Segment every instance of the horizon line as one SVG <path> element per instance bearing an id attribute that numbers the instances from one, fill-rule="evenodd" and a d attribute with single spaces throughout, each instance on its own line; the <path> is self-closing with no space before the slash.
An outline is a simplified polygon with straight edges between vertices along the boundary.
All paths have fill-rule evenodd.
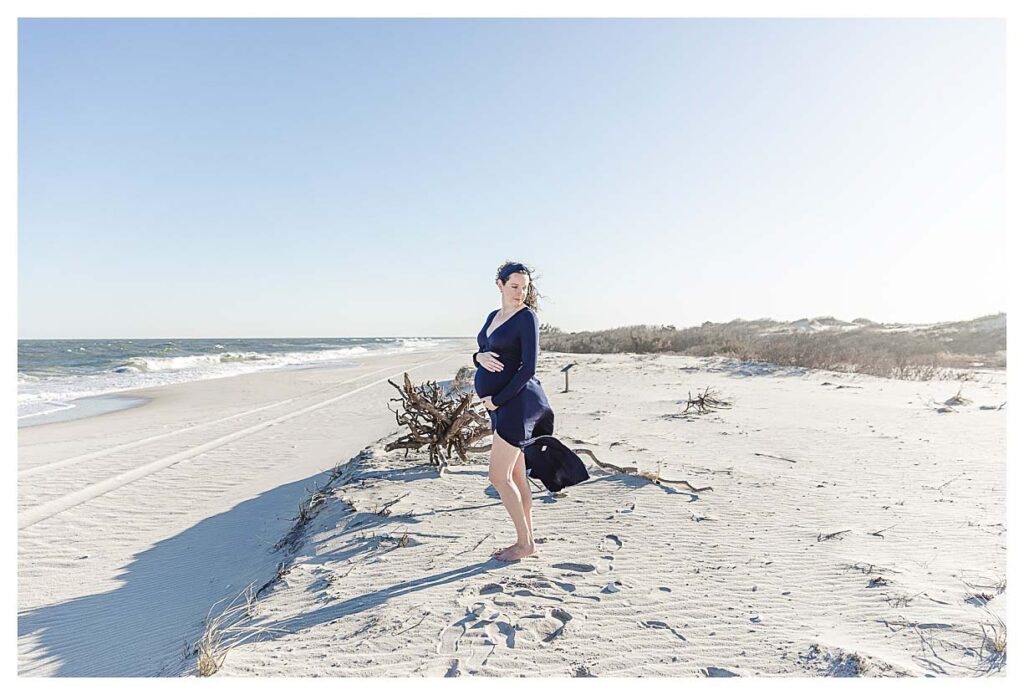
<path id="1" fill-rule="evenodd" d="M 309 335 L 227 336 L 163 336 L 145 337 L 141 336 L 121 337 L 60 337 L 28 338 L 18 337 L 18 341 L 99 340 L 252 340 L 297 339 L 303 340 L 324 339 L 362 340 L 367 339 L 462 339 L 476 337 L 471 335 L 390 335 L 343 336 Z M 623 328 L 644 327 L 662 327 L 671 326 L 676 330 L 685 330 L 689 328 L 701 328 L 704 324 L 723 325 L 736 322 L 772 321 L 778 323 L 794 323 L 807 320 L 830 319 L 847 323 L 853 323 L 857 321 L 868 321 L 877 325 L 922 326 L 969 322 L 991 317 L 1005 316 L 1007 311 L 1002 310 L 966 319 L 945 320 L 919 323 L 895 321 L 876 321 L 862 317 L 849 320 L 838 319 L 832 315 L 825 314 L 790 320 L 761 317 L 751 319 L 737 318 L 726 321 L 706 321 L 688 326 L 678 327 L 670 323 L 659 323 L 629 324 L 599 329 L 572 331 L 558 330 L 569 333 L 595 333 Z"/>

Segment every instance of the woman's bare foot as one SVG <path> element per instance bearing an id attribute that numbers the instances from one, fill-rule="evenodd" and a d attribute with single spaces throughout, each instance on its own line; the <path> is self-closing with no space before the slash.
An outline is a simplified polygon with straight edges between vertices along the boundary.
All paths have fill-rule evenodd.
<path id="1" fill-rule="evenodd" d="M 492 552 L 492 557 L 497 557 L 505 553 L 514 548 L 516 544 L 515 544 L 502 548 L 498 549 Z"/>
<path id="2" fill-rule="evenodd" d="M 521 545 L 517 543 L 498 554 L 494 556 L 500 560 L 506 562 L 513 562 L 529 556 L 536 556 L 536 547 L 534 544 L 526 545 Z"/>

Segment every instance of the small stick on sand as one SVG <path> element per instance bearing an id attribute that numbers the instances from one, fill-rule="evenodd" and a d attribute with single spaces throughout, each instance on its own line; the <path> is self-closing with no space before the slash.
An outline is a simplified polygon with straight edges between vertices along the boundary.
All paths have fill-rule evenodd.
<path id="1" fill-rule="evenodd" d="M 817 541 L 820 542 L 828 540 L 835 538 L 839 538 L 843 534 L 850 533 L 850 530 L 844 530 L 822 535 L 824 534 L 819 533 L 817 537 Z"/>
<path id="2" fill-rule="evenodd" d="M 412 493 L 405 493 L 397 498 L 378 507 L 374 513 L 375 515 L 382 516 L 390 516 L 390 507 L 402 499 L 403 499 Z"/>
<path id="3" fill-rule="evenodd" d="M 758 456 L 771 458 L 775 459 L 789 462 L 796 463 L 797 461 L 788 458 L 762 453 L 754 452 L 754 455 Z"/>
<path id="4" fill-rule="evenodd" d="M 895 527 L 895 525 L 891 526 L 874 532 L 872 532 L 868 535 L 877 536 L 883 538 L 884 538 L 883 533 L 883 532 L 891 529 Z"/>
<path id="5" fill-rule="evenodd" d="M 953 482 L 957 480 L 965 474 L 962 471 L 960 474 L 936 487 L 928 486 L 921 486 L 925 489 L 930 489 L 940 491 L 945 487 Z"/>
<path id="6" fill-rule="evenodd" d="M 453 557 L 461 555 L 470 552 L 475 551 L 482 543 L 493 535 L 493 533 L 488 533 L 472 548 L 468 550 L 465 550 L 455 554 Z"/>

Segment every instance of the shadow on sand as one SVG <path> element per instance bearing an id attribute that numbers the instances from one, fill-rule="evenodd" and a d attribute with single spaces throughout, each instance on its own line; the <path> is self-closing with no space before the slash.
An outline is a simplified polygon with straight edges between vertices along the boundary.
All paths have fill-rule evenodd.
<path id="1" fill-rule="evenodd" d="M 107 591 L 22 611 L 18 613 L 19 675 L 45 673 L 63 676 L 138 676 L 173 675 L 181 671 L 185 643 L 199 638 L 208 612 L 215 602 L 236 597 L 249 582 L 260 584 L 274 575 L 284 553 L 273 551 L 273 545 L 289 531 L 298 502 L 307 496 L 307 490 L 327 482 L 328 474 L 321 474 L 293 483 L 282 485 L 208 518 L 134 556 L 117 577 L 117 586 Z"/>
<path id="2" fill-rule="evenodd" d="M 250 582 L 258 586 L 276 575 L 279 563 L 287 559 L 286 551 L 273 551 L 274 544 L 288 533 L 295 521 L 292 512 L 308 491 L 327 482 L 329 475 L 325 473 L 278 487 L 206 519 L 134 556 L 118 577 L 117 588 L 18 613 L 19 675 L 52 674 L 62 676 L 179 676 L 191 663 L 184 648 L 201 636 L 206 618 L 215 602 L 234 599 Z M 508 565 L 493 558 L 393 585 L 322 608 L 277 626 L 291 632 L 367 610 L 392 598 L 470 578 Z M 377 527 L 386 518 L 337 508 L 312 523 L 335 524 L 363 532 Z M 631 476 L 610 475 L 593 478 L 578 486 L 621 484 L 634 490 L 651 483 Z M 387 518 L 391 522 L 419 523 L 416 517 L 445 512 L 469 512 L 501 503 L 492 502 Z M 436 475 L 430 468 L 419 466 L 393 471 L 396 480 L 415 480 Z"/>

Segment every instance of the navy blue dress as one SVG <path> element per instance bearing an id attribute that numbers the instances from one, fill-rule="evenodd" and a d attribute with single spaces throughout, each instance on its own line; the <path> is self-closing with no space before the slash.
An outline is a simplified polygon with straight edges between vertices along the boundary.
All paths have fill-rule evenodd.
<path id="1" fill-rule="evenodd" d="M 541 480 L 547 489 L 555 491 L 588 479 L 586 467 L 576 454 L 554 437 L 554 414 L 539 380 L 535 376 L 539 352 L 539 320 L 532 308 L 524 307 L 510 317 L 488 336 L 486 332 L 498 310 L 490 312 L 477 338 L 480 352 L 493 351 L 505 368 L 497 373 L 478 366 L 473 387 L 480 398 L 491 396 L 496 410 L 488 411 L 493 429 L 501 438 L 524 451 L 527 475 Z"/>

